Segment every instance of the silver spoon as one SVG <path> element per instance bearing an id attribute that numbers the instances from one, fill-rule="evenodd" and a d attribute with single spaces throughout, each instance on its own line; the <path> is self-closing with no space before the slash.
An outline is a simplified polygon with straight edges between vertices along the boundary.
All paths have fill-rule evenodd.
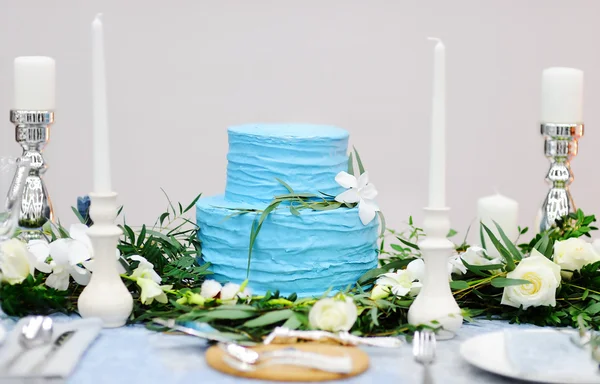
<path id="1" fill-rule="evenodd" d="M 10 370 L 23 354 L 29 350 L 49 344 L 52 340 L 53 326 L 53 322 L 51 318 L 43 316 L 28 317 L 27 320 L 20 330 L 19 339 L 18 338 L 20 349 L 16 355 L 15 355 L 4 364 L 3 368 Z"/>
<path id="2" fill-rule="evenodd" d="M 317 368 L 324 366 L 329 367 L 331 371 L 346 373 L 352 371 L 352 359 L 348 356 L 332 356 L 311 352 L 302 351 L 292 347 L 270 351 L 260 352 L 232 343 L 220 343 L 217 345 L 230 356 L 245 364 L 252 365 L 259 365 L 264 363 L 268 360 L 277 360 L 282 359 L 291 361 L 297 364 L 303 362 L 308 365 L 312 366 L 317 363 Z"/>

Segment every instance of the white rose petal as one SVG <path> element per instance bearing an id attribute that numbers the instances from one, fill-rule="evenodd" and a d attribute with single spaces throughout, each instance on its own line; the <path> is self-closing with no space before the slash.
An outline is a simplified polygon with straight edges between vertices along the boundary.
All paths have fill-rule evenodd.
<path id="1" fill-rule="evenodd" d="M 317 329 L 334 332 L 345 331 L 349 331 L 355 323 L 358 314 L 356 306 L 351 298 L 347 297 L 342 299 L 336 298 L 325 298 L 316 302 L 309 312 L 309 323 L 312 328 Z"/>
<path id="2" fill-rule="evenodd" d="M 510 286 L 504 288 L 501 304 L 517 307 L 523 306 L 523 310 L 533 306 L 556 306 L 555 294 L 561 280 L 560 273 L 560 267 L 535 250 L 534 250 L 529 257 L 525 258 L 519 263 L 515 269 L 507 274 L 507 278 L 529 280 L 530 284 Z"/>
<path id="3" fill-rule="evenodd" d="M 33 275 L 37 261 L 34 255 L 30 253 L 25 244 L 17 239 L 11 239 L 4 242 L 0 245 L 0 269 L 2 272 L 2 281 L 6 282 L 11 285 L 22 283 L 30 274 Z"/>
<path id="4" fill-rule="evenodd" d="M 201 290 L 200 295 L 205 298 L 213 298 L 215 297 L 221 292 L 222 286 L 220 283 L 215 280 L 205 280 L 201 286 Z"/>
<path id="5" fill-rule="evenodd" d="M 554 249 L 554 262 L 559 265 L 563 271 L 562 274 L 564 278 L 570 278 L 573 271 L 578 271 L 585 265 L 593 263 L 600 260 L 600 255 L 594 248 L 592 244 L 580 238 L 570 238 L 570 239 L 555 242 Z"/>
<path id="6" fill-rule="evenodd" d="M 595 239 L 592 244 L 596 253 L 600 254 L 600 239 Z"/>

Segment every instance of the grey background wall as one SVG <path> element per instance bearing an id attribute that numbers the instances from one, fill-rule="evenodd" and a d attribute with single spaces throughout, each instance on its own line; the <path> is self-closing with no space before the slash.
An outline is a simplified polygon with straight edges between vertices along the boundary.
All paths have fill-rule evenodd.
<path id="1" fill-rule="evenodd" d="M 433 43 L 426 41 L 428 35 L 444 39 L 447 49 L 448 198 L 454 227 L 463 232 L 476 214 L 476 198 L 493 193 L 494 188 L 520 202 L 521 224 L 530 226 L 547 188 L 543 180 L 548 166 L 538 128 L 541 69 L 550 66 L 572 66 L 585 70 L 585 119 L 587 131 L 573 165 L 576 176 L 573 192 L 578 205 L 588 211 L 600 212 L 597 148 L 600 142 L 600 59 L 598 44 L 600 2 L 576 0 L 428 1 L 357 0 L 151 1 L 0 0 L 0 109 L 6 112 L 0 135 L 1 153 L 19 153 L 7 112 L 12 106 L 12 60 L 18 55 L 51 55 L 57 62 L 57 119 L 46 154 L 50 167 L 46 178 L 59 217 L 66 223 L 75 221 L 70 209 L 77 196 L 92 190 L 91 160 L 91 22 L 98 11 L 104 13 L 113 172 L 113 182 L 131 224 L 151 223 L 167 204 L 159 188 L 164 188 L 173 199 L 187 203 L 198 193 L 219 194 L 225 186 L 227 141 L 226 126 L 247 122 L 313 122 L 339 125 L 351 131 L 351 143 L 358 148 L 380 193 L 379 201 L 391 227 L 400 227 L 410 213 L 418 218 L 426 200 Z"/>

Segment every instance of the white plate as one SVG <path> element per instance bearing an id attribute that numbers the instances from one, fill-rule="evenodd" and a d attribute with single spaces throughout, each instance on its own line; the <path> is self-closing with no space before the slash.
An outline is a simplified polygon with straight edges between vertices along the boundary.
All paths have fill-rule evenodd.
<path id="1" fill-rule="evenodd" d="M 556 377 L 555 373 L 549 372 L 532 372 L 525 374 L 522 373 L 512 366 L 506 354 L 505 343 L 505 331 L 497 331 L 473 337 L 462 343 L 460 350 L 461 356 L 469 363 L 483 370 L 500 375 L 511 378 L 534 382 L 541 382 L 555 384 L 577 384 L 600 383 L 600 375 L 598 368 L 585 372 L 580 370 L 566 376 Z M 550 332 L 557 332 L 557 330 L 549 329 L 509 331 L 507 332 L 525 332 L 530 333 L 535 332 L 542 338 Z M 545 355 L 555 353 L 556 351 L 540 350 L 540 359 L 543 359 Z M 568 371 L 569 367 L 565 367 L 565 371 Z"/>

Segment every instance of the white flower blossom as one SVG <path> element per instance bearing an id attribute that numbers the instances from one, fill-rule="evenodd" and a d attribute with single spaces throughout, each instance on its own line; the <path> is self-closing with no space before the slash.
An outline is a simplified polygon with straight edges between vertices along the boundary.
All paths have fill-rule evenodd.
<path id="1" fill-rule="evenodd" d="M 374 200 L 378 193 L 374 185 L 368 181 L 368 173 L 366 172 L 360 175 L 358 179 L 354 176 L 346 172 L 339 172 L 335 178 L 336 182 L 347 190 L 336 196 L 334 200 L 344 203 L 358 203 L 359 216 L 362 223 L 366 225 L 373 220 L 380 209 Z"/>
<path id="2" fill-rule="evenodd" d="M 152 263 L 149 262 L 142 256 L 135 255 L 128 258 L 131 260 L 138 261 L 139 263 L 135 270 L 131 274 L 130 278 L 136 281 L 137 285 L 141 288 L 140 300 L 142 304 L 149 305 L 155 300 L 161 303 L 167 303 L 168 299 L 165 291 L 172 289 L 172 285 L 160 285 L 162 279 L 156 272 Z"/>
<path id="3" fill-rule="evenodd" d="M 387 297 L 390 293 L 396 296 L 400 297 L 408 295 L 412 296 L 416 296 L 419 292 L 422 286 L 422 282 L 416 280 L 422 280 L 424 276 L 424 264 L 421 259 L 417 259 L 410 262 L 405 270 L 400 270 L 380 275 L 376 281 L 375 286 L 370 297 L 373 299 L 377 299 Z"/>

